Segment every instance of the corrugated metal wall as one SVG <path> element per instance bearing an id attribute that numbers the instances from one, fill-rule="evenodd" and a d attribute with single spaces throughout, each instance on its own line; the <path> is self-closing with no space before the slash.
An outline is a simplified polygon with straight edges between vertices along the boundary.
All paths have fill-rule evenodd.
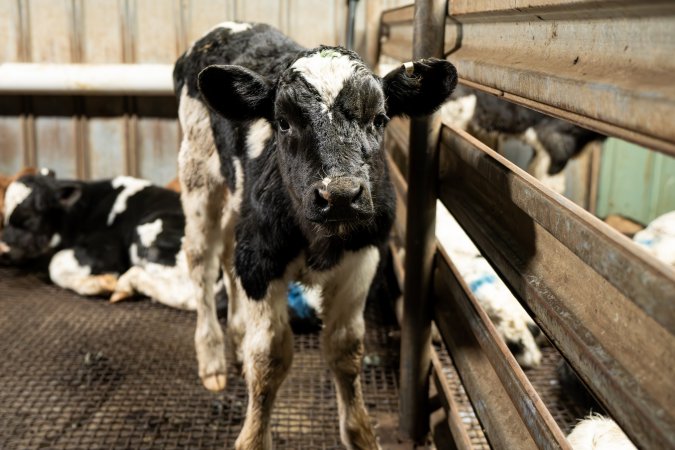
<path id="1" fill-rule="evenodd" d="M 0 62 L 97 63 L 172 63 L 187 45 L 217 23 L 227 20 L 237 20 L 266 22 L 276 26 L 304 45 L 343 44 L 346 25 L 347 0 L 0 0 Z M 62 177 L 99 178 L 126 173 L 165 183 L 174 177 L 180 133 L 175 117 L 176 106 L 174 98 L 152 97 L 128 97 L 0 96 L 0 173 L 11 173 L 26 165 L 51 167 Z M 356 35 L 357 50 L 365 49 L 366 0 L 358 3 Z M 370 12 L 373 3 L 388 8 L 404 2 L 400 0 L 367 0 Z"/>

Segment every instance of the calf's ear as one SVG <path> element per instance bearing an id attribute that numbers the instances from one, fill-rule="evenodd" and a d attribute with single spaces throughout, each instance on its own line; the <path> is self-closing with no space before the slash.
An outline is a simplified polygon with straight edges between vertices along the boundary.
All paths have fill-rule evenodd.
<path id="1" fill-rule="evenodd" d="M 59 203 L 63 208 L 68 209 L 72 208 L 78 201 L 81 197 L 82 193 L 82 189 L 79 184 L 71 183 L 63 183 L 58 187 L 57 192 L 57 199 Z"/>
<path id="2" fill-rule="evenodd" d="M 273 119 L 273 88 L 267 80 L 258 74 L 241 66 L 229 65 L 211 65 L 202 70 L 198 76 L 198 86 L 204 100 L 213 110 L 230 120 L 237 121 L 243 121 L 261 118 Z"/>
<path id="3" fill-rule="evenodd" d="M 391 117 L 399 115 L 407 115 L 413 117 L 423 116 L 432 113 L 442 105 L 452 93 L 457 83 L 457 73 L 455 68 L 449 61 L 433 58 L 429 58 L 402 65 L 385 76 L 383 80 L 383 87 L 387 105 L 387 115 Z"/>

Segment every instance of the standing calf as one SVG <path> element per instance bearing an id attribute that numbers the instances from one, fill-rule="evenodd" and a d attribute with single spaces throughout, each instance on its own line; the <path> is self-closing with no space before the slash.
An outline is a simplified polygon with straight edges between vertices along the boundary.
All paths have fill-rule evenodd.
<path id="1" fill-rule="evenodd" d="M 322 290 L 321 304 L 317 306 L 324 324 L 322 347 L 337 388 L 342 442 L 350 449 L 376 449 L 378 445 L 363 402 L 360 380 L 364 330 L 363 310 L 366 296 L 379 260 L 377 246 L 386 240 L 395 214 L 394 196 L 381 143 L 388 117 L 404 114 L 415 116 L 431 113 L 450 95 L 456 84 L 455 68 L 445 60 L 416 61 L 410 75 L 401 66 L 382 79 L 374 75 L 355 53 L 332 46 L 306 50 L 267 24 L 222 23 L 198 41 L 175 63 L 174 81 L 179 103 L 179 118 L 184 134 L 179 157 L 179 172 L 186 223 L 186 253 L 195 287 L 198 315 L 195 339 L 200 377 L 209 390 L 223 390 L 226 380 L 224 337 L 216 319 L 212 288 L 220 260 L 229 281 L 228 342 L 232 352 L 243 366 L 249 393 L 246 419 L 236 444 L 236 449 L 267 449 L 271 447 L 270 416 L 275 396 L 292 362 L 292 345 L 286 307 L 287 283 L 293 279 Z"/>

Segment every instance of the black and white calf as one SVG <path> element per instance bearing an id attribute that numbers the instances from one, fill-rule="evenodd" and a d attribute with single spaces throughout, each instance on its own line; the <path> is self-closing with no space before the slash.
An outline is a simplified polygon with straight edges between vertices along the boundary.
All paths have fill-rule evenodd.
<path id="1" fill-rule="evenodd" d="M 559 193 L 564 193 L 566 188 L 565 176 L 562 172 L 569 160 L 583 151 L 590 142 L 603 140 L 604 136 L 573 124 L 503 100 L 497 97 L 460 85 L 439 113 L 445 122 L 464 129 L 511 160 L 550 188 Z"/>
<path id="2" fill-rule="evenodd" d="M 12 182 L 6 190 L 4 207 L 5 227 L 2 238 L 2 257 L 14 263 L 45 257 L 49 259 L 49 276 L 54 283 L 83 295 L 112 295 L 111 300 L 115 301 L 139 293 L 176 308 L 195 309 L 195 303 L 184 254 L 181 248 L 185 222 L 178 193 L 152 185 L 149 181 L 123 176 L 110 180 L 91 182 L 56 180 L 53 175 L 29 175 Z"/>
<path id="3" fill-rule="evenodd" d="M 174 76 L 183 140 L 179 156 L 179 171 L 186 222 L 186 253 L 197 295 L 198 318 L 195 339 L 200 375 L 207 389 L 222 390 L 227 382 L 224 337 L 215 316 L 212 287 L 221 260 L 229 281 L 228 341 L 233 354 L 242 364 L 249 392 L 246 420 L 236 444 L 236 449 L 267 449 L 271 447 L 270 416 L 276 393 L 291 364 L 292 347 L 286 307 L 288 281 L 297 280 L 321 290 L 321 300 L 316 307 L 323 321 L 322 347 L 337 388 L 342 442 L 350 449 L 372 449 L 379 448 L 362 399 L 360 377 L 364 330 L 363 310 L 366 296 L 379 260 L 377 246 L 386 240 L 395 214 L 394 197 L 381 144 L 385 125 L 392 115 L 426 115 L 439 107 L 457 85 L 455 68 L 445 60 L 415 61 L 411 76 L 401 66 L 382 79 L 373 74 L 356 54 L 341 48 L 323 46 L 307 51 L 276 30 L 264 24 L 222 23 L 196 42 L 176 63 Z"/>

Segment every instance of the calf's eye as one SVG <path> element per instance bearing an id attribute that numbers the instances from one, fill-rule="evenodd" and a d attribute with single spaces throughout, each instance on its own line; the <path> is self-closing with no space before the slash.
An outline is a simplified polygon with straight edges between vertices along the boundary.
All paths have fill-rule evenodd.
<path id="1" fill-rule="evenodd" d="M 281 118 L 277 120 L 277 123 L 280 131 L 282 132 L 286 132 L 290 130 L 290 125 L 287 120 Z"/>
<path id="2" fill-rule="evenodd" d="M 378 128 L 382 128 L 388 123 L 389 119 L 385 114 L 378 114 L 373 120 L 373 125 Z"/>

